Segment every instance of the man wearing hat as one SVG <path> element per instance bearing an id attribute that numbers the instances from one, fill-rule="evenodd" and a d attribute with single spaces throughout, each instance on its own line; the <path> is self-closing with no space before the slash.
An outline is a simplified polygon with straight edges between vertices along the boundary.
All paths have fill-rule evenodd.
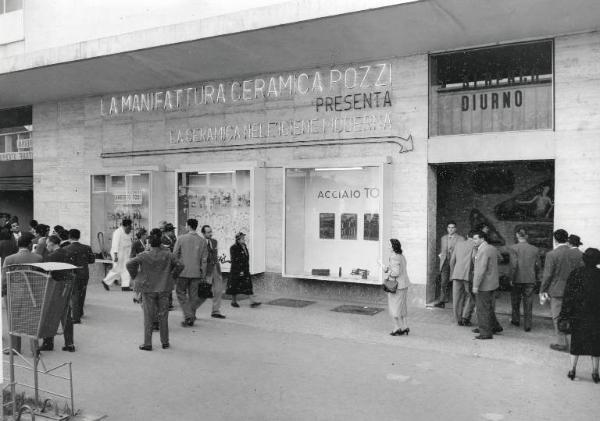
<path id="1" fill-rule="evenodd" d="M 568 238 L 569 252 L 569 257 L 571 261 L 571 265 L 575 268 L 584 266 L 583 257 L 583 253 L 579 248 L 583 243 L 578 235 L 571 234 Z"/>

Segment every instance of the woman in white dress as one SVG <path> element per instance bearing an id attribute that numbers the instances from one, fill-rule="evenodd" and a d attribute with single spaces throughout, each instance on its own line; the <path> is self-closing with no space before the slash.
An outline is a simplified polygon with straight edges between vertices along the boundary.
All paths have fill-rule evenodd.
<path id="1" fill-rule="evenodd" d="M 407 265 L 406 260 L 402 253 L 401 243 L 396 239 L 390 239 L 390 250 L 391 254 L 389 258 L 389 266 L 384 268 L 385 273 L 388 273 L 388 277 L 397 281 L 398 285 L 396 292 L 393 293 L 387 292 L 388 300 L 388 308 L 394 323 L 394 330 L 389 334 L 393 336 L 406 335 L 410 332 L 407 323 L 407 297 L 408 287 L 410 283 L 407 273 Z"/>

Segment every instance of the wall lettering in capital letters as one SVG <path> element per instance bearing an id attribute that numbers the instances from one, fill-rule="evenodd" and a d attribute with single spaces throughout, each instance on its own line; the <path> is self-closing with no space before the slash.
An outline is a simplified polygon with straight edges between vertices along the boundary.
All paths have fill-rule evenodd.
<path id="1" fill-rule="evenodd" d="M 263 121 L 226 125 L 199 127 L 170 130 L 169 135 L 169 144 L 196 143 L 203 143 L 218 142 L 222 143 L 256 139 L 272 139 L 302 136 L 314 136 L 321 137 L 331 135 L 339 135 L 345 133 L 358 133 L 390 130 L 392 128 L 391 111 L 386 113 L 330 118 L 320 118 L 297 120 Z"/>
<path id="2" fill-rule="evenodd" d="M 461 98 L 461 109 L 463 112 L 471 110 L 475 111 L 479 108 L 481 110 L 485 110 L 489 108 L 493 109 L 506 108 L 511 108 L 511 102 L 513 107 L 521 107 L 523 100 L 523 94 L 521 90 L 517 90 L 512 93 L 510 91 L 506 91 L 499 93 L 494 92 L 492 93 L 484 93 L 469 95 L 463 95 Z"/>
<path id="3" fill-rule="evenodd" d="M 327 190 L 320 190 L 317 195 L 317 199 L 359 199 L 362 197 L 369 199 L 370 198 L 379 198 L 379 189 L 374 187 L 366 187 L 362 189 Z"/>
<path id="4" fill-rule="evenodd" d="M 381 102 L 386 102 L 383 88 L 391 86 L 392 81 L 391 62 L 370 65 L 352 66 L 342 69 L 317 70 L 298 73 L 290 73 L 261 78 L 209 83 L 193 86 L 131 93 L 100 99 L 100 112 L 102 116 L 108 117 L 131 113 L 182 111 L 197 107 L 231 103 L 244 103 L 271 98 L 313 95 L 321 95 L 341 89 L 351 90 L 356 89 L 377 89 L 382 96 Z"/>

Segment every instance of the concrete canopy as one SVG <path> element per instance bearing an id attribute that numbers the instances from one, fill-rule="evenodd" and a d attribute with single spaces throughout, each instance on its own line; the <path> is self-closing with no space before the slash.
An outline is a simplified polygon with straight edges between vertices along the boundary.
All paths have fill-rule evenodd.
<path id="1" fill-rule="evenodd" d="M 188 40 L 172 42 L 165 27 L 126 35 L 142 38 L 163 34 L 163 45 L 117 52 L 109 45 L 114 39 L 97 40 L 51 50 L 29 53 L 27 57 L 5 60 L 0 66 L 0 109 L 63 99 L 164 87 L 168 88 L 195 82 L 234 78 L 322 66 L 439 51 L 511 41 L 551 37 L 557 35 L 594 31 L 600 27 L 600 2 L 593 0 L 552 1 L 548 0 L 424 0 L 275 26 L 256 27 L 239 32 L 195 38 L 193 32 Z M 196 21 L 187 25 L 202 25 L 204 21 Z"/>

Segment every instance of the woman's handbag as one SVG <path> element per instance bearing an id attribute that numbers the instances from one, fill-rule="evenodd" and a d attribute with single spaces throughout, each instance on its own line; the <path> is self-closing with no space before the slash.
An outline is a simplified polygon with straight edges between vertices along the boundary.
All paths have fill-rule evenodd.
<path id="1" fill-rule="evenodd" d="M 393 277 L 389 276 L 389 277 L 385 279 L 383 284 L 382 286 L 384 291 L 390 293 L 396 293 L 396 292 L 398 288 L 398 282 L 395 277 Z"/>
<path id="2" fill-rule="evenodd" d="M 570 319 L 564 318 L 560 319 L 559 319 L 557 323 L 557 327 L 560 332 L 564 334 L 571 334 L 572 332 L 572 325 Z"/>
<path id="3" fill-rule="evenodd" d="M 213 298 L 212 288 L 211 284 L 205 282 L 201 282 L 198 286 L 198 297 L 204 299 Z"/>

